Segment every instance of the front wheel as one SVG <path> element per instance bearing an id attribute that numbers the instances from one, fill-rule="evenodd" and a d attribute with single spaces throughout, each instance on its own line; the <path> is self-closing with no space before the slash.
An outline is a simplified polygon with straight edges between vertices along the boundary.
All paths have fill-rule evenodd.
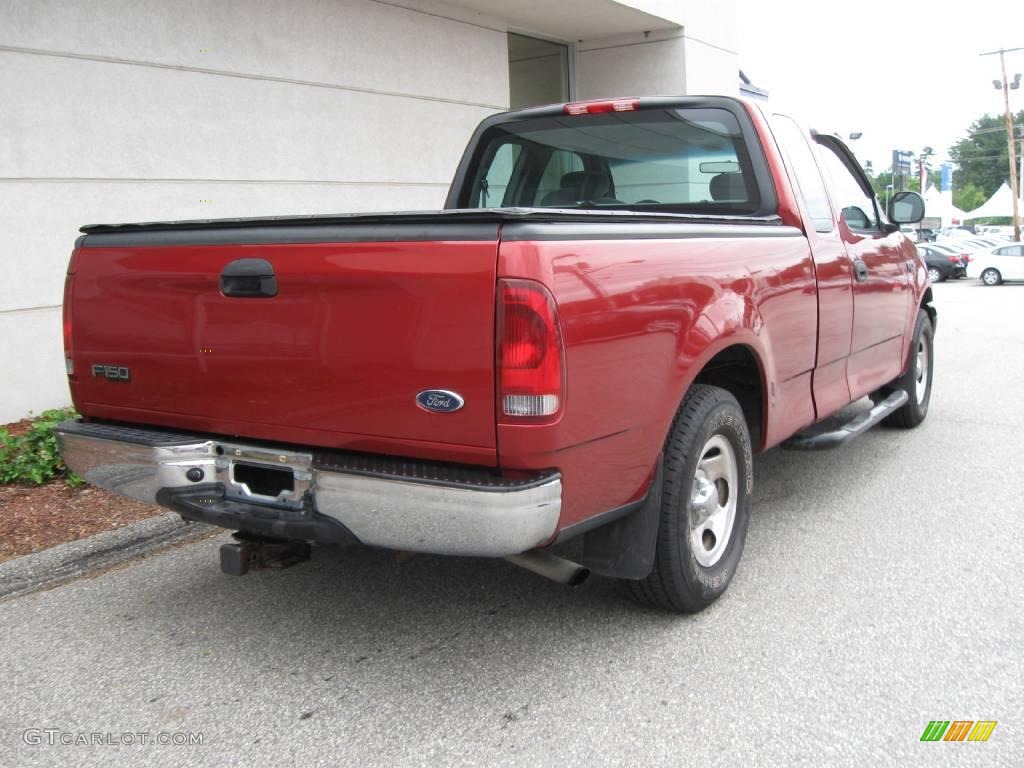
<path id="1" fill-rule="evenodd" d="M 1000 272 L 993 268 L 988 268 L 983 271 L 981 275 L 981 279 L 984 284 L 988 286 L 995 286 L 1002 283 L 1002 278 Z"/>
<path id="2" fill-rule="evenodd" d="M 919 310 L 911 346 L 910 358 L 907 370 L 901 377 L 885 388 L 884 393 L 901 389 L 908 394 L 908 402 L 884 420 L 885 425 L 908 429 L 916 427 L 926 418 L 930 402 L 933 374 L 934 358 L 933 327 L 928 313 L 924 310 Z"/>
<path id="3" fill-rule="evenodd" d="M 727 390 L 707 385 L 694 385 L 685 397 L 672 425 L 665 448 L 664 469 L 660 516 L 655 555 L 651 573 L 643 580 L 629 582 L 632 594 L 641 602 L 674 612 L 694 613 L 708 606 L 724 593 L 735 572 L 743 550 L 748 523 L 753 473 L 751 444 L 744 415 L 736 399 Z"/>

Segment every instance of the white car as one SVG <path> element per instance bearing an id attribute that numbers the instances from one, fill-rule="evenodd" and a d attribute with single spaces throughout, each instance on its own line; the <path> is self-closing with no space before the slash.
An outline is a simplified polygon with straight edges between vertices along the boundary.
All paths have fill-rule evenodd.
<path id="1" fill-rule="evenodd" d="M 969 263 L 967 270 L 967 276 L 971 278 L 980 278 L 984 284 L 989 286 L 998 285 L 1007 280 L 1024 280 L 1024 245 L 1017 243 L 994 247 L 986 251 L 975 254 L 974 260 Z"/>
<path id="2" fill-rule="evenodd" d="M 972 251 L 983 250 L 987 250 L 999 243 L 994 243 L 991 245 L 983 245 L 976 242 L 976 238 L 941 238 L 935 241 L 938 244 L 944 245 L 953 248 L 958 248 Z"/>
<path id="3" fill-rule="evenodd" d="M 939 235 L 940 239 L 963 239 L 972 238 L 976 236 L 974 232 L 965 228 L 957 227 L 943 228 Z"/>

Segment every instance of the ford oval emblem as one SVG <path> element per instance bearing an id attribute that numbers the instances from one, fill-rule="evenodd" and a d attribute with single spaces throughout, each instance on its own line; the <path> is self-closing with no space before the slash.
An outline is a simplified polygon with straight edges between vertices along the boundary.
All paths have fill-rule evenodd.
<path id="1" fill-rule="evenodd" d="M 464 401 L 460 395 L 452 391 L 435 389 L 421 391 L 416 397 L 417 404 L 424 410 L 437 413 L 449 413 L 457 411 L 463 407 Z"/>

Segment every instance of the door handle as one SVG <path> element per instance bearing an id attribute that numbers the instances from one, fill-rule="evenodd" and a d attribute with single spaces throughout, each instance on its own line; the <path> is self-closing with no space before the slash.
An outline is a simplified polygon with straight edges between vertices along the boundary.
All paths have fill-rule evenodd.
<path id="1" fill-rule="evenodd" d="M 867 280 L 869 275 L 868 268 L 865 262 L 859 258 L 854 261 L 854 266 L 855 278 L 857 282 L 863 282 Z"/>
<path id="2" fill-rule="evenodd" d="M 245 258 L 230 262 L 223 270 L 220 275 L 220 291 L 225 297 L 254 298 L 275 297 L 279 291 L 273 265 L 265 259 L 251 258 Z"/>

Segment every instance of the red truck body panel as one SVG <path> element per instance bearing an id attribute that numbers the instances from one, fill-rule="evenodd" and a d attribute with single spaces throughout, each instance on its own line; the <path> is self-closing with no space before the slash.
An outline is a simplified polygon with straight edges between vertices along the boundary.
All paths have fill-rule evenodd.
<path id="1" fill-rule="evenodd" d="M 496 242 L 455 242 L 321 243 L 83 248 L 76 259 L 73 306 L 76 377 L 71 386 L 78 411 L 89 416 L 328 447 L 495 464 L 494 363 L 493 325 Z M 273 298 L 228 298 L 219 293 L 217 276 L 230 261 L 247 257 L 266 258 L 275 265 L 280 294 Z M 416 407 L 415 393 L 442 386 L 462 393 L 467 404 L 457 412 L 440 415 Z M 130 384 L 90 376 L 89 365 L 122 365 L 132 370 Z"/>
<path id="2" fill-rule="evenodd" d="M 693 237 L 631 240 L 627 257 L 623 259 L 622 241 L 597 239 L 501 242 L 499 276 L 536 279 L 550 286 L 559 305 L 565 340 L 568 396 L 563 419 L 550 427 L 498 425 L 498 446 L 501 465 L 520 468 L 560 467 L 566 489 L 562 525 L 568 525 L 642 496 L 680 400 L 705 363 L 733 344 L 747 347 L 761 363 L 765 386 L 775 394 L 767 401 L 763 447 L 772 445 L 815 420 L 810 384 L 815 352 L 816 294 L 808 242 L 794 228 L 785 236 L 766 236 L 737 227 L 735 238 Z M 758 253 L 755 269 L 750 254 Z"/>

